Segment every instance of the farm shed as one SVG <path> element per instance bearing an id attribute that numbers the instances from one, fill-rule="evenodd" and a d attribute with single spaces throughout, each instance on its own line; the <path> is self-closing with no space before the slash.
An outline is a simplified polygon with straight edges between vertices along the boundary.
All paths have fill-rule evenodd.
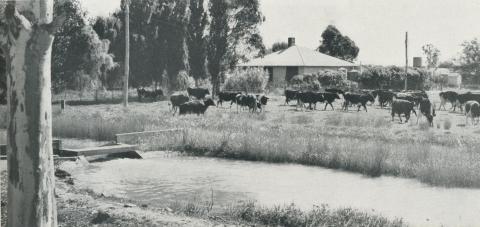
<path id="1" fill-rule="evenodd" d="M 439 68 L 437 69 L 432 69 L 431 72 L 433 78 L 441 78 L 445 80 L 446 81 L 446 85 L 452 87 L 460 87 L 462 84 L 462 78 L 461 74 L 453 72 L 451 72 L 451 70 L 447 68 Z"/>
<path id="2" fill-rule="evenodd" d="M 290 80 L 293 76 L 301 74 L 315 73 L 321 70 L 328 69 L 338 70 L 342 68 L 349 72 L 354 69 L 356 65 L 350 62 L 327 55 L 311 49 L 295 45 L 295 38 L 288 38 L 288 49 L 278 51 L 267 55 L 263 57 L 254 59 L 249 62 L 237 65 L 240 67 L 262 67 L 269 72 L 269 81 L 276 85 L 283 85 L 285 82 Z"/>

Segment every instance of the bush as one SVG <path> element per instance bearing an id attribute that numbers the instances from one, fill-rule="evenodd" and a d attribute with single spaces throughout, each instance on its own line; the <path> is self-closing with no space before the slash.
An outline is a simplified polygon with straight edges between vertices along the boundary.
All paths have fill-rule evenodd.
<path id="1" fill-rule="evenodd" d="M 177 78 L 177 89 L 180 90 L 185 90 L 189 87 L 195 87 L 195 81 L 192 76 L 191 78 L 186 71 L 183 70 L 179 72 Z"/>
<path id="2" fill-rule="evenodd" d="M 342 88 L 347 87 L 347 82 L 343 76 L 344 72 L 332 70 L 323 70 L 316 73 L 310 74 L 297 75 L 292 78 L 289 83 L 289 86 L 299 90 L 305 90 L 316 91 L 323 87 L 324 88 L 333 87 L 338 88 Z"/>
<path id="3" fill-rule="evenodd" d="M 226 79 L 224 84 L 223 89 L 224 90 L 238 91 L 260 93 L 264 92 L 266 87 L 268 83 L 268 72 L 258 68 L 248 68 L 246 69 L 237 69 L 230 72 L 226 75 Z"/>
<path id="4" fill-rule="evenodd" d="M 404 89 L 404 78 L 405 72 L 404 68 L 402 68 L 395 66 L 390 66 L 386 67 L 382 66 L 368 66 L 357 79 L 357 82 L 360 82 L 364 88 L 373 89 L 383 88 L 384 89 Z M 408 84 L 409 89 L 415 89 L 424 90 L 428 88 L 427 84 L 428 72 L 422 69 L 410 68 L 407 70 Z"/>

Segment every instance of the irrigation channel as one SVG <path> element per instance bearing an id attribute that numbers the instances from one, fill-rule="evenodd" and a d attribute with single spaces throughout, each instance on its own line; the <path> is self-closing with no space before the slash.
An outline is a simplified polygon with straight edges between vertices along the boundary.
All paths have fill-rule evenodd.
<path id="1" fill-rule="evenodd" d="M 196 198 L 209 199 L 212 193 L 215 205 L 225 206 L 242 201 L 256 201 L 258 205 L 266 206 L 287 205 L 293 202 L 297 207 L 307 210 L 316 205 L 327 204 L 332 208 L 350 207 L 391 218 L 401 218 L 411 226 L 479 226 L 480 204 L 480 189 L 466 189 L 433 187 L 413 180 L 390 177 L 371 178 L 356 174 L 322 168 L 290 164 L 275 164 L 196 157 L 181 156 L 174 152 L 145 152 L 145 159 L 136 160 L 130 159 L 121 159 L 98 163 L 83 164 L 67 162 L 61 166 L 72 174 L 78 187 L 91 189 L 95 192 L 132 199 L 153 206 L 160 206 L 171 203 L 192 201 Z"/>

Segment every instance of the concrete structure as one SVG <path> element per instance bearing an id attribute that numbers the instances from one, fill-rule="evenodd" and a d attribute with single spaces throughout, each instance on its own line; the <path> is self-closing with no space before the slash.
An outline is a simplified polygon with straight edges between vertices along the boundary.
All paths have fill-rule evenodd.
<path id="1" fill-rule="evenodd" d="M 239 65 L 239 67 L 262 67 L 269 72 L 270 78 L 270 82 L 277 85 L 281 85 L 290 80 L 293 76 L 301 74 L 315 73 L 321 70 L 330 69 L 338 70 L 343 68 L 347 71 L 350 71 L 354 69 L 356 65 L 350 62 L 327 55 L 311 49 L 295 45 L 295 38 L 288 38 L 288 48 L 284 50 L 278 51 L 267 55 L 261 58 L 254 59 L 249 62 Z"/>

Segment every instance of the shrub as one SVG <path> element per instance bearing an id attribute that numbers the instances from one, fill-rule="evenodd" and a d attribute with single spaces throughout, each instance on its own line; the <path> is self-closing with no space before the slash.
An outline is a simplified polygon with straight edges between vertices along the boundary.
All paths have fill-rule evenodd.
<path id="1" fill-rule="evenodd" d="M 262 69 L 258 68 L 249 68 L 245 69 L 237 69 L 230 72 L 226 75 L 226 79 L 222 90 L 243 91 L 248 93 L 250 92 L 259 93 L 264 92 L 266 87 L 268 83 L 268 72 Z"/>
<path id="2" fill-rule="evenodd" d="M 189 87 L 195 87 L 195 81 L 192 76 L 191 78 L 186 71 L 183 70 L 179 72 L 177 78 L 177 89 L 180 90 L 185 90 Z"/>
<path id="3" fill-rule="evenodd" d="M 316 74 L 318 75 L 318 80 L 320 83 L 322 87 L 329 87 L 342 88 L 347 87 L 347 83 L 344 77 L 344 72 L 332 70 L 322 70 L 324 71 L 320 71 Z"/>
<path id="4" fill-rule="evenodd" d="M 371 89 L 383 88 L 386 89 L 404 89 L 404 81 L 405 69 L 395 66 L 390 66 L 386 67 L 382 66 L 370 66 L 365 68 L 361 75 L 357 78 L 357 82 L 362 83 L 363 87 Z M 421 69 L 417 69 L 409 68 L 407 72 L 408 82 L 408 87 L 411 89 L 427 89 L 427 81 L 428 75 L 427 71 Z"/>
<path id="5" fill-rule="evenodd" d="M 290 86 L 296 89 L 301 90 L 317 91 L 320 89 L 321 85 L 318 79 L 318 75 L 314 74 L 305 74 L 301 75 L 297 75 L 292 78 L 289 83 L 289 87 Z"/>

